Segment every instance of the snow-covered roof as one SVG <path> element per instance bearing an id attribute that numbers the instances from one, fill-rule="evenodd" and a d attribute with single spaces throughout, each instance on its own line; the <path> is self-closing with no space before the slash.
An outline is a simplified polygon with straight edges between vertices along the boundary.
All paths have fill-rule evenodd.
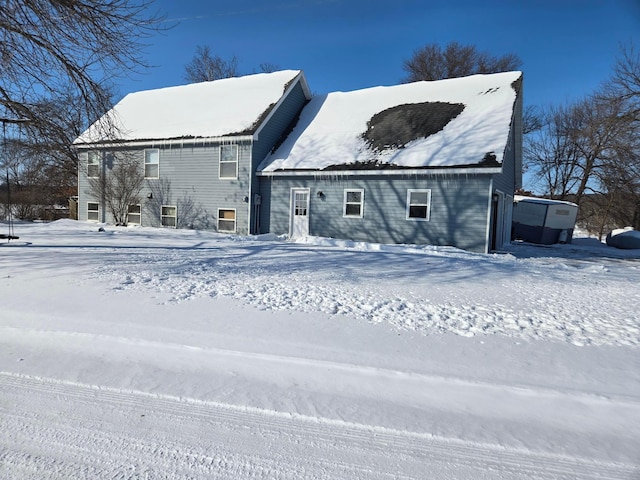
<path id="1" fill-rule="evenodd" d="M 542 204 L 550 204 L 557 205 L 557 204 L 577 207 L 579 206 L 575 203 L 567 201 L 549 199 L 545 198 L 537 197 L 533 197 L 522 195 L 514 195 L 514 202 L 524 202 Z"/>
<path id="2" fill-rule="evenodd" d="M 94 124 L 76 140 L 75 144 L 115 141 L 137 141 L 219 137 L 242 134 L 252 135 L 271 108 L 283 97 L 287 87 L 300 77 L 304 87 L 308 89 L 303 73 L 298 70 L 287 70 L 270 73 L 265 73 L 137 92 L 128 94 L 107 113 L 117 126 L 117 133 L 105 135 L 105 117 Z"/>
<path id="3" fill-rule="evenodd" d="M 517 95 L 515 84 L 522 78 L 521 72 L 507 72 L 427 82 L 425 81 L 386 87 L 376 87 L 348 92 L 337 92 L 312 98 L 302 112 L 296 126 L 284 142 L 260 164 L 259 170 L 270 172 L 285 170 L 359 169 L 374 166 L 393 166 L 414 168 L 480 165 L 497 166 L 501 164 L 507 143 Z"/>

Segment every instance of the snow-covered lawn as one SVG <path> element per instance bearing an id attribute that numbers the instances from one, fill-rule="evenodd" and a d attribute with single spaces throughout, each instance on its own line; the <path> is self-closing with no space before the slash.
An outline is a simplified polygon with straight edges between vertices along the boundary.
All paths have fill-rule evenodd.
<path id="1" fill-rule="evenodd" d="M 639 479 L 640 470 L 640 250 L 616 250 L 592 239 L 577 237 L 572 245 L 540 246 L 514 245 L 502 254 L 480 255 L 442 247 L 386 246 L 313 238 L 295 244 L 272 236 L 245 238 L 195 231 L 115 227 L 62 220 L 47 224 L 16 224 L 18 239 L 0 247 L 0 479 L 120 478 L 125 479 L 501 479 Z"/>

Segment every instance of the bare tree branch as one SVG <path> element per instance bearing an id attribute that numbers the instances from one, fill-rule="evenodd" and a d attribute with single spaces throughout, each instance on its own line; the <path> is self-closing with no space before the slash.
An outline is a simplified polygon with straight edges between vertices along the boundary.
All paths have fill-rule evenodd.
<path id="1" fill-rule="evenodd" d="M 457 42 L 451 42 L 443 48 L 436 44 L 428 44 L 414 51 L 413 56 L 404 62 L 403 69 L 408 73 L 403 81 L 407 83 L 425 80 L 436 80 L 466 76 L 479 73 L 484 74 L 517 70 L 522 63 L 519 57 L 512 53 L 499 57 L 493 56 L 485 52 L 480 52 L 474 45 L 462 45 Z"/>

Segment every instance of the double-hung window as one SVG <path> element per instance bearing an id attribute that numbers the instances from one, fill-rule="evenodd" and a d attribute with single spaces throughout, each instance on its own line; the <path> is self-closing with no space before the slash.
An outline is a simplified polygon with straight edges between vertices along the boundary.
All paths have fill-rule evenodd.
<path id="1" fill-rule="evenodd" d="M 237 179 L 238 167 L 238 145 L 220 145 L 219 179 Z"/>
<path id="2" fill-rule="evenodd" d="M 90 221 L 99 221 L 99 204 L 95 202 L 88 202 L 87 205 L 87 219 Z"/>
<path id="3" fill-rule="evenodd" d="M 218 223 L 217 227 L 218 231 L 236 233 L 236 209 L 218 209 Z"/>
<path id="4" fill-rule="evenodd" d="M 430 215 L 431 189 L 409 189 L 407 193 L 406 220 L 422 221 L 429 221 Z"/>
<path id="5" fill-rule="evenodd" d="M 345 189 L 344 192 L 344 200 L 343 217 L 352 217 L 361 218 L 363 217 L 364 195 L 364 189 Z"/>
<path id="6" fill-rule="evenodd" d="M 175 228 L 177 224 L 177 206 L 161 206 L 161 222 L 162 226 Z"/>
<path id="7" fill-rule="evenodd" d="M 127 224 L 141 225 L 141 204 L 135 205 L 129 205 L 127 213 Z"/>
<path id="8" fill-rule="evenodd" d="M 150 179 L 148 178 L 155 179 L 159 178 L 159 149 L 144 149 L 144 173 L 145 178 Z"/>
<path id="9" fill-rule="evenodd" d="M 91 178 L 95 178 L 99 177 L 100 169 L 100 156 L 99 152 L 95 151 L 89 151 L 87 159 L 87 177 Z"/>

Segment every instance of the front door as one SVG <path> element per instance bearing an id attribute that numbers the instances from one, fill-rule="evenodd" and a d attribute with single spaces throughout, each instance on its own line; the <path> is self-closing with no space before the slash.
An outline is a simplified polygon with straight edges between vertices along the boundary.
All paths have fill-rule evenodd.
<path id="1" fill-rule="evenodd" d="M 307 188 L 293 188 L 291 191 L 291 215 L 290 238 L 299 238 L 309 235 L 309 200 L 310 190 Z"/>

